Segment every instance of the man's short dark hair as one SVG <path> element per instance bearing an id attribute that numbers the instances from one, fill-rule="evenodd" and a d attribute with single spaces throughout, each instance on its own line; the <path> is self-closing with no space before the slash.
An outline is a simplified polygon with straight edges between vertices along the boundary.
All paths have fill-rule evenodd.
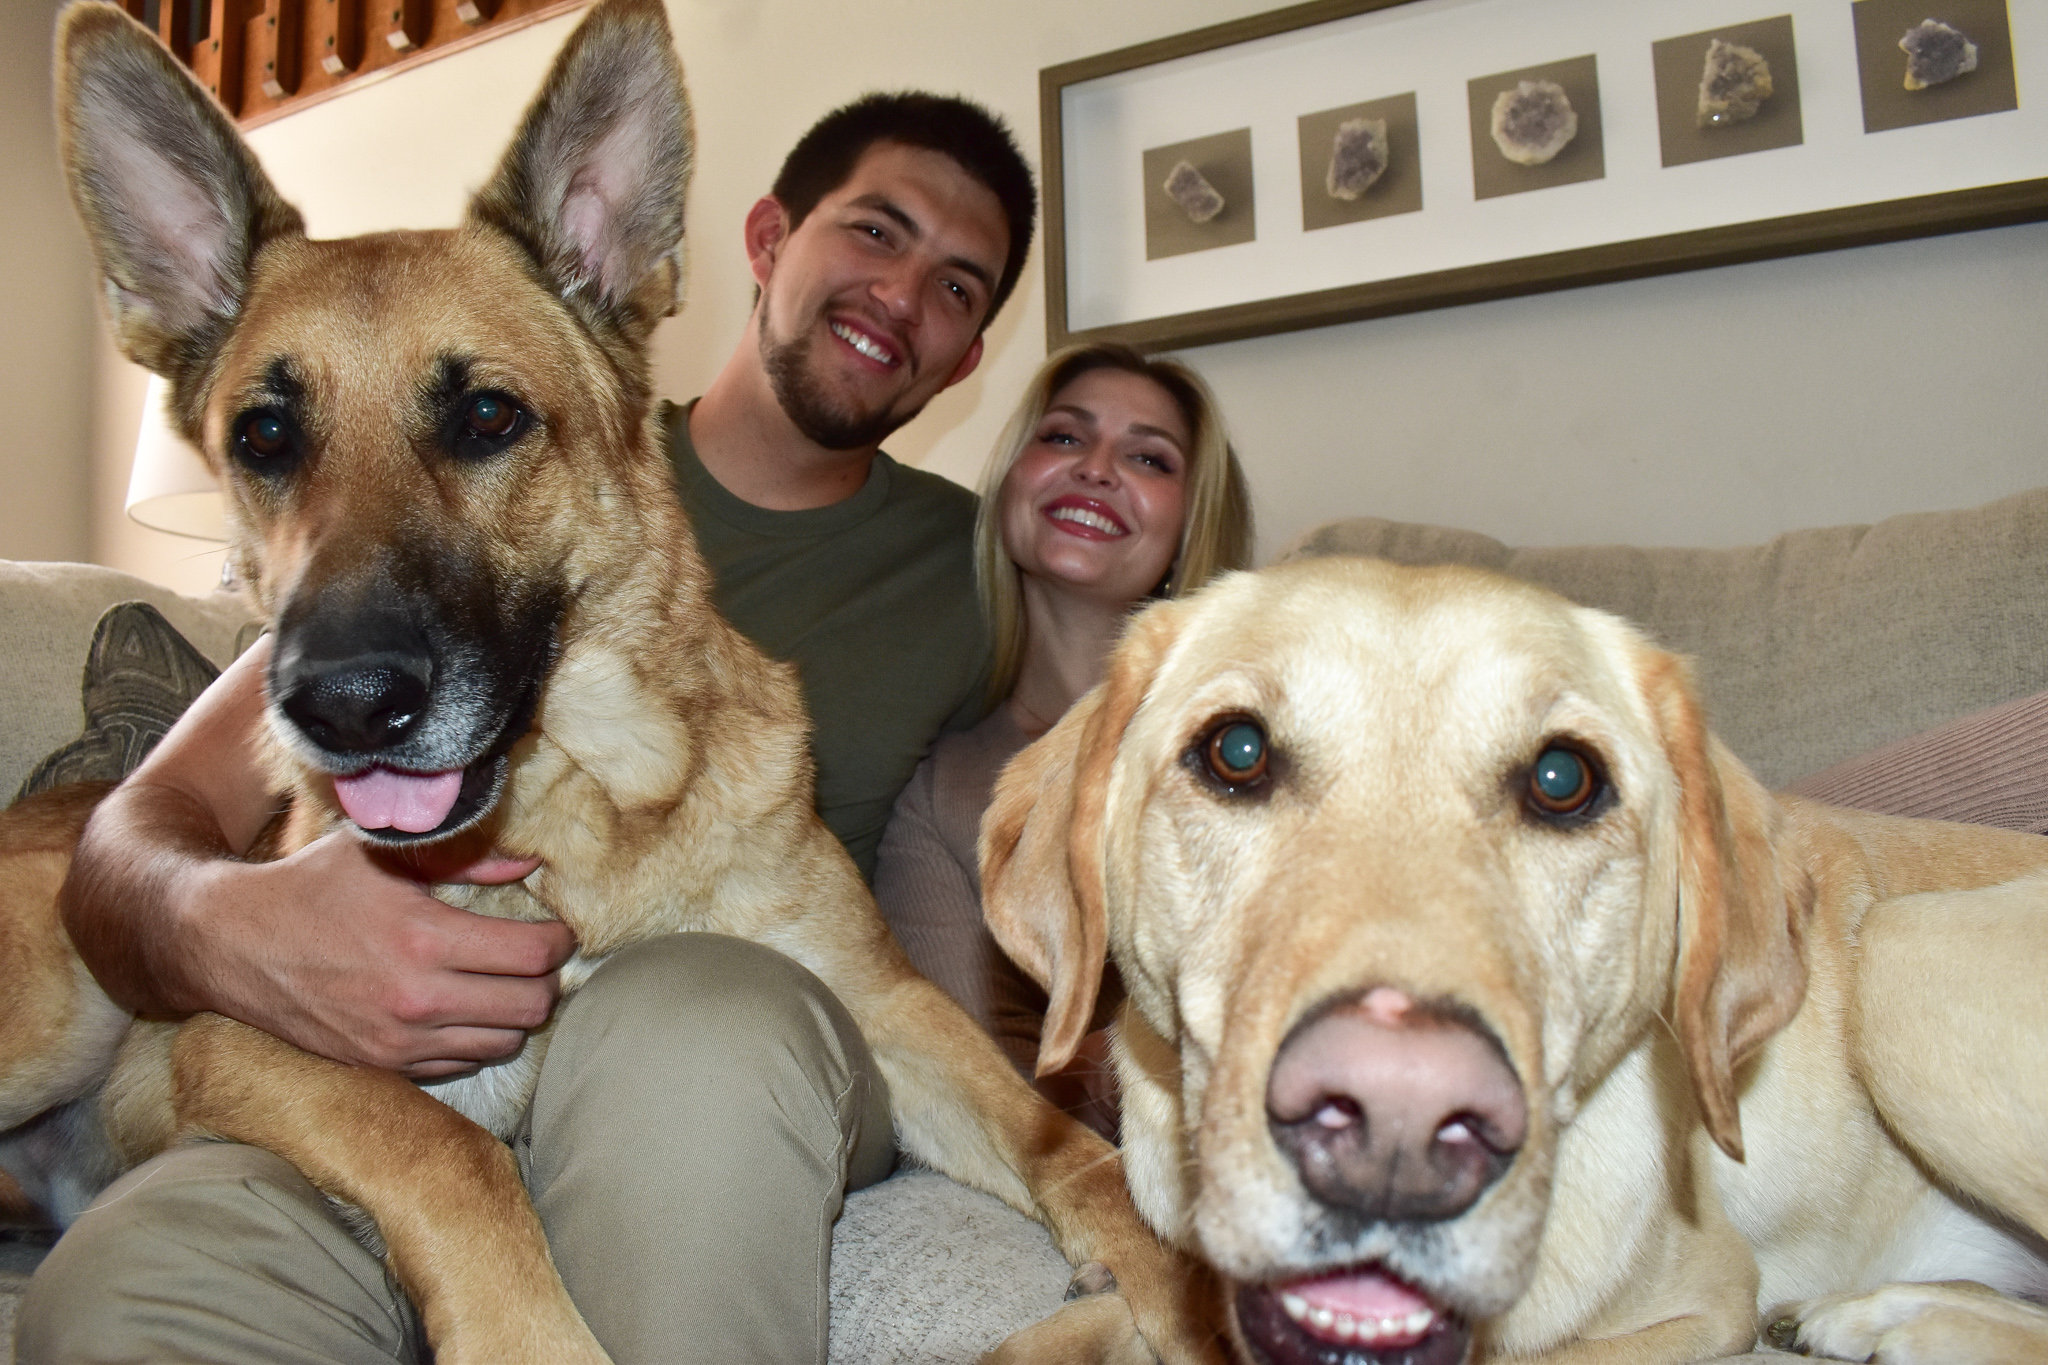
<path id="1" fill-rule="evenodd" d="M 910 91 L 871 93 L 822 117 L 798 142 L 785 161 L 770 191 L 789 215 L 792 232 L 824 197 L 846 184 L 863 154 L 877 142 L 891 142 L 945 154 L 998 198 L 1009 227 L 1009 251 L 982 326 L 988 325 L 1010 294 L 1022 270 L 1034 231 L 1037 200 L 1033 176 L 1004 121 L 981 105 L 961 98 Z"/>

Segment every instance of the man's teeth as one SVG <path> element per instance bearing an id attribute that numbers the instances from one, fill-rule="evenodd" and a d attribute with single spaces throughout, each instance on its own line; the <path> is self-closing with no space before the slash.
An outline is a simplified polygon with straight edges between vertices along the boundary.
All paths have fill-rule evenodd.
<path id="1" fill-rule="evenodd" d="M 840 323 L 832 323 L 831 332 L 863 355 L 880 363 L 892 365 L 895 361 L 894 354 L 867 335 Z"/>
<path id="2" fill-rule="evenodd" d="M 1110 535 L 1122 535 L 1127 533 L 1124 528 L 1108 518 L 1091 510 L 1078 507 L 1060 507 L 1052 510 L 1049 515 L 1052 519 L 1069 521 L 1084 525 Z"/>
<path id="3" fill-rule="evenodd" d="M 1400 1317 L 1370 1318 L 1356 1319 L 1349 1314 L 1335 1312 L 1325 1307 L 1310 1305 L 1302 1296 L 1284 1291 L 1279 1295 L 1282 1307 L 1290 1318 L 1336 1340 L 1372 1343 L 1391 1336 L 1414 1338 L 1426 1332 L 1432 1324 L 1434 1315 L 1429 1309 L 1419 1309 Z"/>

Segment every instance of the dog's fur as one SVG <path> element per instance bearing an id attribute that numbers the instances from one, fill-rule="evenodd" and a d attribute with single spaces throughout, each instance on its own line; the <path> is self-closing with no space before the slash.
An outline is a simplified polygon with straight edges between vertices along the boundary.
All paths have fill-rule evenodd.
<path id="1" fill-rule="evenodd" d="M 2048 1071 L 2048 839 L 1987 829 L 1873 816 L 1770 795 L 1707 732 L 1684 665 L 1617 619 L 1486 573 L 1327 558 L 1225 579 L 1193 599 L 1151 607 L 1129 630 L 1102 684 L 1004 772 L 982 834 L 987 915 L 1000 941 L 1050 992 L 1041 1069 L 1062 1065 L 1088 1019 L 1106 954 L 1129 990 L 1117 1037 L 1126 1167 L 1141 1212 L 1223 1275 L 1236 1350 L 1260 1365 L 1475 1358 L 1659 1363 L 1704 1360 L 1751 1348 L 1763 1308 L 1774 1339 L 1849 1359 L 1904 1362 L 2048 1360 L 2048 1257 Z M 1488 1037 L 1526 1101 L 1527 1130 L 1475 1204 L 1451 1217 L 1376 1218 L 1318 1200 L 1277 1139 L 1268 1079 L 1297 1027 L 1391 987 Z M 1377 1268 L 1426 1296 L 1437 1322 L 1410 1353 L 1331 1348 L 1274 1310 L 1276 1288 L 1355 1267 Z M 1590 758 L 1607 791 L 1567 819 L 1532 801 L 1532 764 L 1560 739 Z M 1257 784 L 1236 790 L 1205 768 L 1205 739 L 1235 717 L 1264 727 L 1271 765 Z"/>
<path id="2" fill-rule="evenodd" d="M 680 73 L 659 0 L 605 0 L 571 37 L 499 169 L 457 229 L 311 241 L 226 119 L 146 32 L 111 6 L 74 4 L 59 31 L 58 108 L 73 194 L 95 249 L 116 337 L 127 355 L 171 380 L 170 415 L 222 475 L 231 496 L 236 572 L 274 622 L 267 760 L 293 801 L 278 850 L 288 852 L 344 821 L 333 782 L 374 762 L 409 771 L 466 770 L 460 799 L 430 839 L 456 834 L 542 864 L 524 883 L 446 892 L 492 916 L 562 919 L 578 937 L 565 992 L 619 947 L 670 931 L 711 930 L 769 944 L 818 974 L 856 1018 L 888 1083 L 902 1149 L 1044 1221 L 1070 1261 L 1106 1263 L 1122 1293 L 1045 1339 L 1067 1358 L 1152 1345 L 1170 1360 L 1214 1359 L 1220 1347 L 1189 1307 L 1194 1279 L 1134 1214 L 1114 1152 L 1038 1099 L 962 1012 L 907 965 L 844 851 L 814 813 L 806 719 L 791 669 L 768 661 L 712 610 L 710 578 L 676 499 L 652 406 L 645 343 L 675 304 L 691 133 Z M 0 998 L 0 1154 L 29 1196 L 63 1216 L 114 1174 L 192 1133 L 269 1146 L 373 1221 L 443 1363 L 603 1359 L 561 1286 L 503 1143 L 532 1088 L 545 1030 L 512 1062 L 423 1092 L 395 1075 L 330 1063 L 215 1015 L 177 1025 L 133 1022 L 99 991 L 66 940 L 54 906 L 74 841 L 98 792 L 70 790 L 13 810 L 0 834 L 0 936 L 9 981 Z M 318 665 L 417 647 L 432 670 L 424 720 L 381 750 L 336 751 L 293 715 L 291 694 Z M 527 415 L 507 440 L 477 440 L 471 402 L 495 393 Z M 281 417 L 285 449 L 272 430 L 250 433 L 249 413 Z"/>

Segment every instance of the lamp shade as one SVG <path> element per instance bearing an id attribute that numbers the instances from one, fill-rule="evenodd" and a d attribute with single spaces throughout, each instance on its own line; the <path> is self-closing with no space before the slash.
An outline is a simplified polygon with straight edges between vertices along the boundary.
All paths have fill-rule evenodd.
<path id="1" fill-rule="evenodd" d="M 224 501 L 217 482 L 197 451 L 175 432 L 165 416 L 166 381 L 156 374 L 149 377 L 125 507 L 130 519 L 148 528 L 221 543 L 228 539 Z"/>

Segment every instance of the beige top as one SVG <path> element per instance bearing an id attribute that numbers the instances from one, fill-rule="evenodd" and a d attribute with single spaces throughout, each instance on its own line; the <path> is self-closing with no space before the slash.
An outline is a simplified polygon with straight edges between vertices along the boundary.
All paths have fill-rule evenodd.
<path id="1" fill-rule="evenodd" d="M 1047 997 L 1004 953 L 983 923 L 977 848 L 979 826 L 1001 767 L 1030 741 L 1005 705 L 998 708 L 971 730 L 941 736 L 899 796 L 880 845 L 873 888 L 884 917 L 919 971 L 947 991 L 990 1033 L 1026 1078 L 1034 1072 Z"/>

